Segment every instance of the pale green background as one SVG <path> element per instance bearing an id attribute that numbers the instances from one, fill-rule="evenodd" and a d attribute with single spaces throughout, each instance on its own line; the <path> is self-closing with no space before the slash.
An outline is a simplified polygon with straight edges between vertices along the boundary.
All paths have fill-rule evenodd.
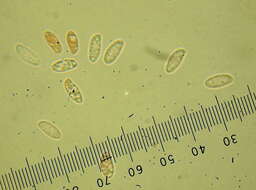
<path id="1" fill-rule="evenodd" d="M 68 152 L 76 145 L 88 145 L 88 136 L 92 136 L 97 141 L 104 139 L 105 135 L 114 136 L 120 134 L 121 124 L 128 131 L 135 130 L 137 125 L 147 126 L 151 123 L 151 114 L 156 115 L 158 119 L 166 119 L 169 113 L 176 115 L 181 114 L 184 104 L 196 110 L 198 101 L 208 106 L 214 102 L 213 94 L 227 99 L 231 94 L 244 95 L 247 83 L 255 91 L 256 27 L 256 2 L 252 0 L 146 0 L 89 0 L 25 0 L 1 1 L 0 12 L 1 33 L 0 42 L 0 79 L 1 83 L 0 94 L 0 173 L 6 173 L 10 167 L 19 168 L 24 166 L 26 155 L 32 163 L 40 160 L 44 156 L 49 157 L 57 155 L 57 146 Z M 147 153 L 141 152 L 134 155 L 135 161 L 131 163 L 128 157 L 118 160 L 115 176 L 111 181 L 112 184 L 104 189 L 139 189 L 135 184 L 140 184 L 144 190 L 165 189 L 252 189 L 256 188 L 255 160 L 256 132 L 254 115 L 246 118 L 242 125 L 238 120 L 228 124 L 232 129 L 227 133 L 222 127 L 210 134 L 206 131 L 199 134 L 196 145 L 191 137 L 186 137 L 179 143 L 170 143 L 166 145 L 166 153 L 173 153 L 177 162 L 174 166 L 163 167 L 159 166 L 159 158 L 164 154 L 157 148 Z M 59 58 L 70 56 L 66 51 L 60 55 L 55 55 L 47 45 L 43 37 L 43 32 L 48 29 L 55 32 L 65 46 L 64 35 L 69 30 L 75 30 L 79 37 L 80 50 L 76 57 L 79 61 L 78 69 L 67 74 L 53 73 L 49 67 L 50 63 Z M 96 31 L 104 35 L 104 48 L 112 40 L 119 38 L 124 39 L 127 44 L 117 63 L 107 68 L 101 60 L 95 65 L 89 64 L 87 54 L 89 37 Z M 71 176 L 71 184 L 67 184 L 65 178 L 59 178 L 52 186 L 48 184 L 40 185 L 37 189 L 62 189 L 63 186 L 70 187 L 77 185 L 82 189 L 98 189 L 95 180 L 101 176 L 96 167 L 88 170 L 84 176 L 77 173 Z M 164 59 L 169 52 L 178 47 L 184 47 L 188 53 L 181 68 L 174 75 L 166 76 L 163 70 Z M 234 84 L 230 87 L 215 91 L 204 88 L 203 82 L 207 77 L 218 72 L 229 72 L 235 77 Z M 15 45 L 19 41 L 33 49 L 40 56 L 41 64 L 38 68 L 32 67 L 20 60 L 15 53 Z M 61 82 L 65 77 L 71 77 L 83 91 L 85 101 L 84 105 L 75 105 L 66 95 Z M 36 124 L 39 119 L 53 120 L 63 133 L 63 139 L 57 142 L 49 139 L 38 130 Z M 126 169 L 141 163 L 144 168 L 143 174 L 130 179 Z M 191 146 L 207 145 L 206 154 L 195 159 L 191 154 Z M 223 146 L 222 137 L 237 134 L 239 143 L 228 148 Z M 135 117 L 127 119 L 131 113 L 135 113 Z M 231 163 L 231 157 L 235 157 L 235 163 Z"/>

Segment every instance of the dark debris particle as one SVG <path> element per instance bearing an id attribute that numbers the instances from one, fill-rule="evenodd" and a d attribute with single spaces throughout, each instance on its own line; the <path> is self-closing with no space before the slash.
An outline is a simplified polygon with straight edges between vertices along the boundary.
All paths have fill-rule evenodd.
<path id="1" fill-rule="evenodd" d="M 46 87 L 49 89 L 50 87 L 51 86 Z"/>
<path id="2" fill-rule="evenodd" d="M 219 180 L 219 177 L 216 176 L 216 178 L 215 176 L 216 180 Z"/>
<path id="3" fill-rule="evenodd" d="M 143 87 L 144 87 L 144 85 L 140 86 Z"/>
<path id="4" fill-rule="evenodd" d="M 234 158 L 232 156 L 232 163 L 234 163 Z"/>
<path id="5" fill-rule="evenodd" d="M 27 88 L 26 91 L 29 91 L 31 89 Z"/>
<path id="6" fill-rule="evenodd" d="M 103 99 L 106 97 L 104 96 L 100 97 Z"/>
<path id="7" fill-rule="evenodd" d="M 141 188 L 141 185 L 140 184 L 136 184 L 136 188 L 137 187 Z"/>
<path id="8" fill-rule="evenodd" d="M 134 114 L 134 113 L 130 115 L 127 117 L 130 118 L 135 115 Z"/>

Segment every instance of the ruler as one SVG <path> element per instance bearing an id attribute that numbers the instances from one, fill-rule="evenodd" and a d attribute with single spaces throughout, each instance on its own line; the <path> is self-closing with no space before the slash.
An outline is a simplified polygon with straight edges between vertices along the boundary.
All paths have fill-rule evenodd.
<path id="1" fill-rule="evenodd" d="M 198 144 L 200 134 L 205 132 L 214 133 L 218 130 L 223 130 L 227 133 L 222 137 L 223 149 L 239 142 L 237 134 L 233 134 L 233 123 L 238 121 L 241 125 L 245 125 L 246 119 L 255 117 L 256 107 L 256 94 L 247 84 L 242 95 L 231 94 L 224 99 L 217 96 L 209 97 L 215 100 L 215 103 L 208 105 L 199 105 L 195 110 L 191 111 L 185 106 L 181 106 L 184 113 L 169 115 L 169 118 L 159 120 L 154 116 L 152 116 L 152 124 L 146 127 L 138 126 L 133 127 L 133 130 L 128 130 L 122 126 L 120 128 L 120 135 L 116 136 L 107 136 L 104 140 L 98 141 L 89 135 L 88 146 L 76 146 L 71 150 L 66 150 L 61 147 L 56 147 L 56 154 L 51 157 L 43 157 L 39 160 L 30 160 L 29 157 L 25 158 L 24 165 L 17 168 L 9 168 L 12 166 L 6 166 L 7 171 L 0 174 L 0 190 L 18 190 L 31 188 L 36 189 L 41 189 L 42 185 L 51 185 L 61 179 L 61 183 L 64 183 L 69 184 L 69 189 L 80 189 L 79 184 L 71 185 L 74 178 L 83 178 L 83 176 L 90 175 L 90 168 L 94 168 L 98 176 L 96 180 L 86 182 L 96 189 L 99 188 L 114 188 L 114 182 L 110 179 L 99 176 L 100 170 L 99 164 L 101 155 L 105 152 L 109 152 L 114 163 L 118 165 L 124 159 L 129 159 L 134 167 L 127 168 L 127 175 L 132 178 L 140 175 L 144 175 L 143 163 L 146 160 L 140 159 L 136 159 L 136 155 L 141 154 L 151 154 L 152 149 L 159 147 L 158 155 L 167 155 L 159 157 L 157 165 L 164 167 L 171 164 L 177 164 L 173 155 L 168 153 L 171 151 L 169 145 L 181 143 L 191 137 L 196 145 L 191 148 L 191 153 L 195 158 L 201 154 L 207 154 L 208 147 Z M 133 188 L 143 188 L 142 185 L 136 184 Z M 236 162 L 233 156 L 230 161 L 232 163 Z M 75 176 L 78 172 L 82 176 Z M 238 130 L 247 130 L 245 127 Z M 143 164 L 137 164 L 139 162 Z"/>

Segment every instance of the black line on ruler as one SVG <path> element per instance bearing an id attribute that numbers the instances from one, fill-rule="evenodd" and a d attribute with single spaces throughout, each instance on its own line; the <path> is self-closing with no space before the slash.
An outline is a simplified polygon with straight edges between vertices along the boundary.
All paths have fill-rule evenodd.
<path id="1" fill-rule="evenodd" d="M 230 101 L 227 101 L 227 105 L 230 111 L 232 118 L 232 120 L 235 120 L 234 114 L 230 105 Z"/>
<path id="2" fill-rule="evenodd" d="M 209 110 L 211 121 L 212 119 L 213 126 L 215 126 L 216 125 L 215 120 L 213 116 L 211 108 L 213 107 L 208 107 L 208 112 Z"/>
<path id="3" fill-rule="evenodd" d="M 244 111 L 246 116 L 248 115 L 248 114 L 243 101 L 243 97 L 241 96 L 240 98 L 242 105 Z"/>
<path id="4" fill-rule="evenodd" d="M 215 112 L 214 107 L 215 106 L 211 106 L 212 113 L 213 113 L 216 124 L 217 126 L 219 124 L 218 119 Z"/>
<path id="5" fill-rule="evenodd" d="M 51 176 L 50 176 L 50 173 L 51 173 L 52 176 L 52 179 L 54 178 L 54 176 L 52 171 L 52 169 L 49 163 L 49 160 L 47 160 L 47 162 L 46 162 L 46 159 L 44 157 L 45 165 L 46 165 L 47 170 L 50 179 Z M 48 168 L 50 169 L 48 170 Z M 47 165 L 48 164 L 48 166 Z M 49 172 L 50 171 L 50 172 Z"/>
<path id="6" fill-rule="evenodd" d="M 9 190 L 11 189 L 10 186 L 8 178 L 6 174 L 5 175 L 6 180 Z M 9 173 L 8 172 L 8 174 L 9 174 Z M 13 188 L 12 187 L 12 189 L 13 189 Z"/>
<path id="7" fill-rule="evenodd" d="M 240 109 L 240 111 L 242 115 L 243 118 L 245 114 L 244 113 L 241 105 L 240 102 L 239 98 L 236 98 Z"/>
<path id="8" fill-rule="evenodd" d="M 202 105 L 200 105 L 201 111 L 202 109 L 203 117 L 203 118 L 205 122 L 209 132 L 211 132 L 210 127 L 209 127 L 207 119 L 205 113 L 204 109 Z"/>
<path id="9" fill-rule="evenodd" d="M 30 180 L 29 175 L 27 169 L 27 167 L 25 167 L 25 171 L 29 182 L 29 186 L 32 186 L 32 184 Z"/>
<path id="10" fill-rule="evenodd" d="M 24 173 L 25 173 L 22 167 L 21 170 L 21 171 L 26 184 L 26 188 L 27 187 L 29 186 L 27 182 L 26 177 Z"/>
<path id="11" fill-rule="evenodd" d="M 48 179 L 46 171 L 44 167 L 43 162 L 41 162 L 41 164 L 45 178 L 48 182 Z"/>
<path id="12" fill-rule="evenodd" d="M 167 131 L 170 141 L 173 139 L 174 139 L 174 137 L 170 128 L 170 126 L 169 128 L 166 122 L 167 121 L 163 121 L 165 127 Z M 170 133 L 171 131 L 171 135 Z M 172 136 L 172 137 L 171 138 L 171 136 Z"/>
<path id="13" fill-rule="evenodd" d="M 130 156 L 131 161 L 133 162 L 132 153 L 131 155 L 130 149 L 127 142 L 126 135 L 124 131 L 122 126 L 121 125 L 121 130 L 124 137 L 125 143 L 127 146 L 128 151 Z"/>
<path id="14" fill-rule="evenodd" d="M 101 172 L 100 166 L 98 161 L 99 159 L 98 157 L 97 159 L 97 154 L 96 154 L 93 142 L 91 136 L 89 136 L 89 140 L 90 140 L 93 151 L 95 156 L 96 162 Z M 90 150 L 90 147 L 89 148 Z"/>
<path id="15" fill-rule="evenodd" d="M 35 179 L 36 184 L 38 184 L 38 182 L 34 169 L 33 165 L 31 165 L 32 173 Z"/>
<path id="16" fill-rule="evenodd" d="M 182 117 L 176 117 L 178 126 L 179 126 L 181 130 L 181 131 L 183 137 L 186 133 L 185 129 L 183 125 L 181 125 L 181 123 L 180 118 Z M 184 128 L 184 132 L 183 130 Z"/>
<path id="17" fill-rule="evenodd" d="M 184 136 L 181 128 L 177 123 L 177 121 L 176 123 L 177 118 L 173 118 L 174 123 L 176 127 L 180 137 L 183 136 Z M 179 131 L 180 128 L 181 134 Z"/>
<path id="18" fill-rule="evenodd" d="M 97 158 L 95 162 L 94 155 L 93 155 L 93 152 L 91 146 L 88 147 L 89 151 L 90 154 L 89 155 L 90 155 L 93 161 L 94 165 L 96 165 L 98 162 Z M 95 155 L 96 155 L 96 152 Z M 96 162 L 97 161 L 97 162 Z"/>
<path id="19" fill-rule="evenodd" d="M 161 124 L 162 123 L 158 123 L 158 128 L 160 132 L 160 137 L 162 137 L 163 142 L 169 141 L 168 140 L 165 132 L 165 130 L 163 134 L 163 130 Z M 165 134 L 165 135 L 164 136 L 164 134 Z"/>
<path id="20" fill-rule="evenodd" d="M 189 115 L 192 125 L 195 130 L 196 131 L 197 131 L 195 126 L 196 126 L 193 120 L 192 115 L 190 112 Z M 197 125 L 197 127 L 198 127 L 198 126 Z M 198 131 L 199 131 L 199 130 L 198 129 Z"/>
<path id="21" fill-rule="evenodd" d="M 7 185 L 6 187 L 5 181 L 3 175 L 1 175 L 2 179 L 5 189 L 6 190 L 7 190 Z"/>
<path id="22" fill-rule="evenodd" d="M 26 157 L 25 159 L 27 166 L 27 167 L 29 171 L 30 176 L 32 180 L 32 184 L 34 188 L 35 186 L 34 180 L 31 173 L 31 171 L 30 166 L 28 161 Z"/>
<path id="23" fill-rule="evenodd" d="M 10 185 L 7 178 L 6 174 L 4 175 L 5 177 L 6 183 L 8 187 L 9 190 L 10 190 Z M 3 179 L 4 181 L 4 178 Z M 5 184 L 5 181 L 4 182 Z"/>
<path id="24" fill-rule="evenodd" d="M 77 146 L 75 146 L 75 150 L 80 164 L 82 171 L 84 174 L 84 169 L 82 163 L 81 158 L 78 152 Z"/>
<path id="25" fill-rule="evenodd" d="M 208 109 L 210 108 L 205 107 L 206 116 L 207 116 L 209 123 L 211 127 L 213 126 L 213 122 L 211 121 L 211 117 L 209 115 Z"/>
<path id="26" fill-rule="evenodd" d="M 256 105 L 253 99 L 253 98 L 249 85 L 247 85 L 248 91 L 250 96 L 255 110 L 256 110 Z M 255 99 L 256 99 L 256 98 L 255 97 Z"/>
<path id="27" fill-rule="evenodd" d="M 114 137 L 110 139 L 113 147 L 115 151 L 116 155 L 117 158 L 119 153 L 119 157 L 121 157 L 121 154 L 119 148 L 116 152 L 117 147 L 116 149 L 117 145 L 116 137 Z M 117 153 L 118 151 L 118 155 Z"/>
<path id="28" fill-rule="evenodd" d="M 151 126 L 147 128 L 145 128 L 146 134 L 145 138 L 147 138 L 148 136 L 149 142 L 151 147 L 154 145 L 158 144 L 158 141 L 157 143 L 154 141 L 154 137 L 152 132 L 153 128 L 151 131 L 152 126 Z M 155 137 L 156 139 L 156 135 L 155 133 Z M 151 138 L 150 136 L 151 134 Z M 157 141 L 157 139 L 155 140 Z"/>
<path id="29" fill-rule="evenodd" d="M 80 170 L 79 162 L 78 161 L 74 151 L 72 151 L 75 162 L 77 166 L 77 169 Z"/>
<path id="30" fill-rule="evenodd" d="M 111 143 L 113 148 L 115 152 L 116 157 L 118 157 L 118 155 L 113 141 L 114 141 L 111 137 L 110 141 L 111 139 Z M 119 158 L 121 156 L 119 152 Z"/>
<path id="31" fill-rule="evenodd" d="M 236 108 L 237 112 L 241 122 L 242 122 L 242 118 L 240 112 L 236 101 L 236 97 L 233 95 L 232 95 Z"/>
<path id="32" fill-rule="evenodd" d="M 55 174 L 56 178 L 58 177 L 57 172 L 55 171 L 57 171 L 54 166 L 53 160 L 51 159 L 50 158 L 52 166 L 54 174 Z"/>
<path id="33" fill-rule="evenodd" d="M 179 140 L 176 135 L 176 134 L 173 133 L 170 122 L 169 121 L 168 119 L 165 123 L 167 126 L 168 123 L 168 126 L 171 132 L 173 139 L 175 139 L 178 143 L 179 141 Z M 167 124 L 166 123 L 167 121 Z"/>
<path id="34" fill-rule="evenodd" d="M 58 164 L 57 163 L 55 156 L 53 159 L 53 164 L 51 165 L 55 165 L 56 169 L 58 175 L 56 176 L 61 176 L 61 175 Z"/>
<path id="35" fill-rule="evenodd" d="M 216 105 L 214 105 L 215 111 L 217 114 L 219 121 L 219 122 L 217 123 L 222 124 L 222 121 L 220 115 L 218 111 L 218 106 Z"/>
<path id="36" fill-rule="evenodd" d="M 32 168 L 34 175 L 37 174 L 37 176 L 40 184 L 41 182 L 41 181 L 37 168 L 36 164 L 34 164 L 35 169 L 35 173 L 33 167 Z M 33 166 L 33 165 L 32 164 L 32 166 Z"/>
<path id="37" fill-rule="evenodd" d="M 163 152 L 165 152 L 165 150 L 162 142 L 161 137 L 158 130 L 157 126 L 155 126 L 156 130 L 160 143 L 160 144 L 162 148 Z"/>
<path id="38" fill-rule="evenodd" d="M 135 145 L 133 137 L 134 133 L 132 132 L 128 133 L 130 134 L 130 138 L 134 148 L 134 151 L 138 151 Z M 129 139 L 129 134 L 128 136 L 128 141 Z"/>
<path id="39" fill-rule="evenodd" d="M 256 96 L 254 92 L 253 91 L 253 96 L 256 102 Z"/>
<path id="40" fill-rule="evenodd" d="M 127 154 L 125 146 L 123 149 L 122 144 L 124 146 L 123 142 L 120 138 L 118 135 L 117 140 L 119 144 L 119 146 L 118 145 L 117 143 L 117 148 L 118 150 L 120 146 L 120 151 L 121 149 L 120 154 L 121 152 L 123 156 L 124 155 Z M 123 150 L 124 148 L 124 152 Z M 121 143 L 121 141 L 122 141 L 122 142 Z"/>
<path id="41" fill-rule="evenodd" d="M 137 129 L 136 132 L 135 132 L 138 139 L 139 144 L 141 149 L 143 150 L 143 145 L 142 145 L 140 137 L 139 132 Z"/>
<path id="42" fill-rule="evenodd" d="M 1 190 L 5 190 L 4 189 L 0 178 L 0 182 Z"/>
<path id="43" fill-rule="evenodd" d="M 174 134 L 177 141 L 178 143 L 178 140 L 179 139 L 177 135 L 174 125 L 173 125 L 173 122 L 171 116 L 169 116 L 170 122 L 169 122 L 169 120 L 167 121 L 171 128 L 172 127 L 173 130 L 174 131 Z M 171 125 L 170 125 L 170 122 L 171 122 Z M 172 126 L 171 126 L 172 125 Z"/>
<path id="44" fill-rule="evenodd" d="M 167 140 L 166 133 L 164 137 L 163 132 L 164 131 L 162 131 L 160 123 L 157 124 L 159 125 L 157 125 L 160 132 L 159 135 L 160 133 L 160 137 L 162 137 L 163 141 L 164 142 L 168 141 Z M 165 136 L 166 138 L 164 138 Z"/>
<path id="45" fill-rule="evenodd" d="M 13 170 L 14 169 L 10 168 L 11 173 L 15 186 L 16 189 L 18 190 L 18 186 L 16 180 L 14 176 Z"/>
<path id="46" fill-rule="evenodd" d="M 255 113 L 254 112 L 250 99 L 249 94 L 246 95 L 246 96 L 248 100 L 250 108 L 251 108 L 251 113 Z M 247 105 L 247 101 L 245 100 L 246 101 L 246 105 Z"/>
<path id="47" fill-rule="evenodd" d="M 62 167 L 59 156 L 55 157 L 57 158 L 57 160 L 61 173 L 62 176 L 66 175 L 65 174 L 65 173 Z M 55 159 L 54 158 L 54 160 L 55 160 Z"/>
<path id="48" fill-rule="evenodd" d="M 12 182 L 10 173 L 8 172 L 9 179 L 11 183 L 12 189 L 14 190 L 13 182 Z M 8 183 L 8 179 L 6 177 L 7 181 Z"/>
<path id="49" fill-rule="evenodd" d="M 85 150 L 84 150 L 84 148 L 83 148 L 84 154 L 87 161 L 87 156 L 88 156 L 88 159 L 90 163 L 89 167 L 93 165 L 93 163 L 89 153 L 88 147 L 85 147 Z M 86 150 L 86 153 L 85 153 L 85 150 Z M 86 156 L 86 155 L 88 155 Z"/>
<path id="50" fill-rule="evenodd" d="M 50 171 L 52 175 L 52 178 L 55 178 L 53 170 L 50 163 L 49 159 L 47 159 L 47 161 Z"/>
<path id="51" fill-rule="evenodd" d="M 81 148 L 79 148 L 79 152 L 83 162 L 84 166 L 84 168 L 87 168 L 85 159 Z M 89 166 L 88 165 L 88 167 L 89 167 Z"/>
<path id="52" fill-rule="evenodd" d="M 22 185 L 23 188 L 25 188 L 25 184 L 22 178 L 21 173 L 19 168 L 18 170 L 19 178 L 20 178 Z"/>
<path id="53" fill-rule="evenodd" d="M 197 121 L 195 116 L 195 112 L 193 110 L 192 114 L 190 114 L 192 122 L 194 118 L 195 125 L 197 126 L 198 131 L 200 131 L 199 125 Z M 191 115 L 193 115 L 193 119 L 192 116 Z"/>
<path id="54" fill-rule="evenodd" d="M 134 131 L 132 132 L 137 146 L 138 150 L 140 150 L 140 148 L 136 135 L 137 129 L 135 133 Z"/>
<path id="55" fill-rule="evenodd" d="M 226 131 L 228 131 L 225 120 L 224 120 L 222 112 L 220 106 L 217 96 L 215 96 L 216 101 L 219 108 L 222 119 L 224 127 L 225 127 Z"/>
<path id="56" fill-rule="evenodd" d="M 155 120 L 154 116 L 152 116 L 152 119 L 157 133 L 159 140 L 160 143 L 163 151 L 165 151 L 164 148 L 161 138 L 160 134 L 159 133 L 157 124 Z M 152 126 L 153 131 L 154 129 L 154 127 Z M 162 138 L 163 138 L 163 137 L 162 136 Z"/>
<path id="57" fill-rule="evenodd" d="M 96 149 L 96 155 L 98 152 L 98 159 L 96 156 L 96 158 L 99 162 L 99 169 L 101 173 L 102 171 L 100 165 L 100 159 L 103 153 L 101 151 L 101 154 L 100 154 L 97 144 L 94 144 Z"/>
<path id="58" fill-rule="evenodd" d="M 139 132 L 144 146 L 145 151 L 147 152 L 147 150 L 143 137 L 140 126 L 138 126 Z"/>
<path id="59" fill-rule="evenodd" d="M 224 101 L 224 105 L 227 112 L 228 117 L 230 121 L 232 120 L 230 111 L 229 111 L 226 101 Z"/>
<path id="60" fill-rule="evenodd" d="M 132 147 L 131 139 L 130 141 L 129 134 L 131 134 L 131 133 L 127 133 L 127 138 L 131 148 L 132 153 L 133 152 L 135 152 L 136 148 L 134 150 L 133 146 L 136 147 L 134 145 L 134 142 Z"/>
<path id="61" fill-rule="evenodd" d="M 113 155 L 114 162 L 116 162 L 116 159 L 111 145 L 109 139 L 107 135 L 107 141 L 104 142 L 108 142 L 109 148 L 111 152 L 112 157 Z M 107 144 L 106 145 L 107 147 Z"/>
<path id="62" fill-rule="evenodd" d="M 117 148 L 117 151 L 119 155 L 119 157 L 121 157 L 121 153 L 119 148 L 118 147 L 117 140 L 115 136 L 113 139 L 112 138 L 111 141 L 112 142 L 115 152 Z M 112 141 L 113 140 L 115 144 L 114 145 Z M 116 153 L 117 157 L 118 157 L 118 156 Z M 119 143 L 120 143 L 120 142 L 119 141 Z M 116 148 L 115 149 L 115 147 L 116 147 Z"/>
<path id="63" fill-rule="evenodd" d="M 248 111 L 249 116 L 251 113 L 251 112 L 248 105 L 246 98 L 246 96 L 243 96 L 246 107 Z"/>
<path id="64" fill-rule="evenodd" d="M 74 161 L 74 159 L 72 153 L 73 152 L 69 152 L 70 158 L 72 159 L 70 159 L 72 164 L 74 168 L 74 171 L 77 171 L 77 167 Z M 68 158 L 69 160 L 69 157 L 67 153 Z"/>
<path id="65" fill-rule="evenodd" d="M 181 135 L 176 123 L 177 122 L 173 122 L 172 116 L 171 118 L 170 116 L 171 123 L 175 131 L 176 129 L 177 131 L 177 133 L 180 138 L 181 136 Z M 175 118 L 173 119 L 175 120 Z M 175 127 L 176 127 L 176 128 L 175 129 Z"/>
<path id="66" fill-rule="evenodd" d="M 22 189 L 21 185 L 17 172 L 17 170 L 14 171 L 17 181 L 18 181 L 19 189 Z"/>
<path id="67" fill-rule="evenodd" d="M 193 138 L 196 143 L 196 140 L 193 129 L 192 130 L 191 124 L 189 120 L 188 114 L 185 106 L 184 107 L 184 111 L 189 125 Z"/>
<path id="68" fill-rule="evenodd" d="M 163 131 L 165 136 L 165 140 L 163 141 L 167 142 L 169 140 L 167 136 L 167 134 L 165 130 L 165 128 L 162 122 L 159 124 L 158 125 L 161 133 L 163 133 L 161 131 Z"/>
<path id="69" fill-rule="evenodd" d="M 225 121 L 228 122 L 228 118 L 224 107 L 222 102 L 221 104 L 220 102 L 221 107 L 225 117 Z"/>
<path id="70" fill-rule="evenodd" d="M 101 161 L 105 159 L 103 158 L 108 155 L 104 154 L 107 152 L 104 153 L 100 144 L 99 142 L 98 146 L 99 144 L 100 154 L 102 156 L 99 156 L 99 160 Z M 96 148 L 97 150 L 97 152 L 99 152 L 98 148 Z"/>
<path id="71" fill-rule="evenodd" d="M 68 174 L 66 168 L 62 155 L 59 147 L 58 148 L 58 152 L 62 163 L 65 174 L 68 182 L 70 182 Z"/>
<path id="72" fill-rule="evenodd" d="M 180 121 L 186 136 L 188 135 L 188 132 L 187 132 L 184 122 L 185 124 L 184 118 L 181 116 L 180 116 L 178 121 L 178 123 L 180 119 Z"/>
<path id="73" fill-rule="evenodd" d="M 201 130 L 203 130 L 203 128 L 201 124 L 201 123 L 198 112 L 197 110 L 195 113 L 196 116 Z M 184 117 L 185 117 L 185 116 L 184 115 Z M 185 118 L 184 119 L 185 121 Z"/>
<path id="74" fill-rule="evenodd" d="M 165 120 L 164 122 L 161 122 L 162 127 L 165 128 L 165 132 L 166 131 L 170 141 L 171 141 L 172 138 L 171 137 L 170 133 L 169 133 L 167 125 L 165 124 Z"/>
<path id="75" fill-rule="evenodd" d="M 48 168 L 45 157 L 43 157 L 44 164 L 49 178 L 51 185 L 52 183 L 52 181 Z"/>
<path id="76" fill-rule="evenodd" d="M 61 167 L 60 163 L 61 162 L 57 162 L 58 157 L 57 156 L 57 160 L 55 156 L 53 159 L 55 165 L 57 169 L 57 171 L 59 175 L 60 176 L 64 175 L 64 174 Z M 59 165 L 58 166 L 58 164 L 59 164 Z M 61 171 L 60 169 L 61 168 Z"/>
<path id="77" fill-rule="evenodd" d="M 145 139 L 147 146 L 148 147 L 150 147 L 147 139 L 147 135 L 145 133 L 144 128 L 141 128 L 142 132 L 143 132 L 143 136 Z"/>
<path id="78" fill-rule="evenodd" d="M 103 151 L 103 152 L 108 154 L 108 156 L 109 154 L 111 158 L 113 156 L 111 155 L 109 149 L 108 151 L 108 147 L 106 150 L 104 143 L 102 141 L 100 144 L 99 142 L 100 150 L 102 145 Z M 104 142 L 106 142 L 105 140 Z"/>
<path id="79" fill-rule="evenodd" d="M 9 178 L 11 182 L 12 188 L 14 190 L 14 182 L 12 180 L 11 175 L 12 174 L 8 173 Z M 17 189 L 17 188 L 16 187 L 16 189 Z"/>
<path id="80" fill-rule="evenodd" d="M 234 114 L 237 120 L 238 118 L 238 117 L 234 104 L 232 99 L 231 102 L 230 100 L 233 110 Z"/>
<path id="81" fill-rule="evenodd" d="M 182 115 L 183 119 L 188 132 L 188 134 L 190 134 L 190 130 L 188 124 L 186 120 L 186 117 L 183 113 Z"/>
<path id="82" fill-rule="evenodd" d="M 42 170 L 39 162 L 38 161 L 38 165 L 37 163 L 39 170 L 39 171 L 41 175 L 43 182 L 45 182 L 45 180 L 43 176 Z"/>

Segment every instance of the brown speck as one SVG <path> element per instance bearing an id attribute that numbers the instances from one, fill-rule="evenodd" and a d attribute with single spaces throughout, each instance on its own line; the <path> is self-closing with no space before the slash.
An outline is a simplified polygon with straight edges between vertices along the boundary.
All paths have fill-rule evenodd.
<path id="1" fill-rule="evenodd" d="M 103 99 L 106 97 L 102 96 L 102 100 Z"/>
<path id="2" fill-rule="evenodd" d="M 29 91 L 31 89 L 26 89 L 26 91 Z"/>
<path id="3" fill-rule="evenodd" d="M 219 180 L 219 177 L 216 176 L 216 178 L 215 176 L 216 180 Z"/>

